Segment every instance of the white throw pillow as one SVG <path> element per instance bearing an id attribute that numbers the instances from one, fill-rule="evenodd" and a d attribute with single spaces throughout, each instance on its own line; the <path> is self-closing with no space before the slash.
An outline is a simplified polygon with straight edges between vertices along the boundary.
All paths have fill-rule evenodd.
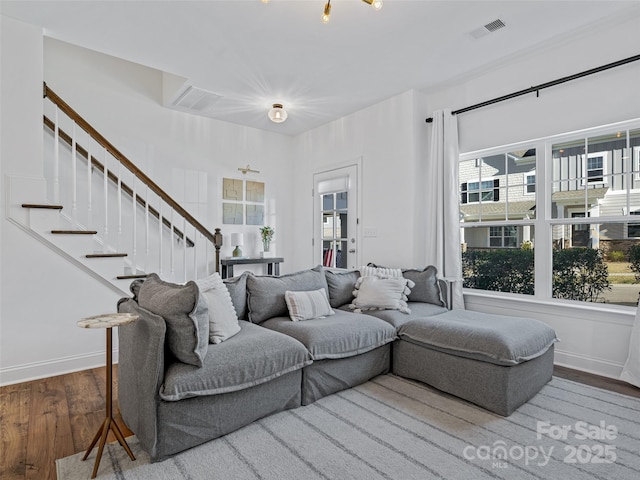
<path id="1" fill-rule="evenodd" d="M 235 309 L 233 305 L 229 291 L 224 283 L 218 273 L 215 273 L 207 278 L 194 281 L 200 289 L 200 294 L 204 297 L 208 305 L 209 324 L 210 328 L 209 339 L 210 343 L 218 344 L 237 334 L 241 330 Z"/>
<path id="2" fill-rule="evenodd" d="M 374 276 L 381 278 L 403 278 L 402 270 L 398 268 L 398 269 L 393 268 L 377 267 L 363 266 L 359 269 L 361 277 Z"/>
<path id="3" fill-rule="evenodd" d="M 382 278 L 375 276 L 365 276 L 358 279 L 354 292 L 354 298 L 353 303 L 348 306 L 357 313 L 367 310 L 378 310 L 391 309 L 398 310 L 404 313 L 410 314 L 411 312 L 407 304 L 407 299 L 410 292 L 409 284 L 414 283 L 407 279 L 401 278 Z"/>
<path id="4" fill-rule="evenodd" d="M 285 299 L 291 320 L 296 321 L 308 320 L 312 319 L 321 318 L 335 314 L 329 303 L 325 289 L 322 288 L 314 291 L 285 291 Z"/>

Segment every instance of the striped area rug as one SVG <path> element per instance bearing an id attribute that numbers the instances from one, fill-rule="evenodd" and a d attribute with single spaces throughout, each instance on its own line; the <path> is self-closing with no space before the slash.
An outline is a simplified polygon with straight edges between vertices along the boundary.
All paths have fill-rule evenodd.
<path id="1" fill-rule="evenodd" d="M 428 387 L 393 375 L 385 375 L 354 388 L 324 398 L 313 404 L 266 418 L 233 433 L 182 453 L 163 462 L 151 464 L 133 436 L 129 440 L 138 460 L 132 463 L 118 444 L 111 444 L 105 450 L 98 474 L 98 479 L 148 480 L 208 479 L 237 480 L 391 479 L 395 480 L 456 479 L 563 479 L 638 480 L 640 476 L 640 400 L 555 377 L 539 394 L 509 417 L 504 418 Z M 58 480 L 74 480 L 90 478 L 93 455 L 84 463 L 79 454 L 56 461 Z"/>

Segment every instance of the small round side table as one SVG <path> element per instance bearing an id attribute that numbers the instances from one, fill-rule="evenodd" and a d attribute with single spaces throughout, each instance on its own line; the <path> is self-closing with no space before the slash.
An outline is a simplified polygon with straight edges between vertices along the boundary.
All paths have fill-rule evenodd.
<path id="1" fill-rule="evenodd" d="M 136 460 L 117 424 L 113 418 L 112 403 L 112 328 L 134 322 L 138 319 L 137 315 L 126 313 L 114 313 L 95 316 L 83 319 L 77 322 L 77 325 L 82 328 L 106 328 L 106 417 L 91 443 L 82 460 L 85 461 L 100 438 L 96 460 L 91 478 L 95 478 L 96 476 L 106 440 L 109 430 L 113 432 L 118 441 L 127 452 L 131 460 Z"/>

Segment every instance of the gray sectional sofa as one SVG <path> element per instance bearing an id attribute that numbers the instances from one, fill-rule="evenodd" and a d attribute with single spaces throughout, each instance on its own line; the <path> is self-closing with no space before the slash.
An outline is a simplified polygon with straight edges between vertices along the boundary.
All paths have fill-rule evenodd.
<path id="1" fill-rule="evenodd" d="M 325 396 L 357 385 L 392 370 L 396 361 L 405 376 L 419 379 L 425 370 L 450 371 L 437 356 L 433 367 L 426 363 L 431 354 L 459 356 L 454 348 L 447 350 L 407 336 L 413 322 L 418 322 L 412 333 L 424 331 L 419 322 L 447 314 L 445 285 L 437 279 L 435 268 L 403 271 L 413 287 L 404 304 L 411 313 L 404 313 L 397 309 L 373 309 L 354 314 L 354 287 L 360 276 L 359 272 L 337 272 L 318 267 L 279 277 L 244 275 L 224 280 L 240 323 L 240 332 L 219 344 L 204 343 L 197 331 L 201 325 L 202 302 L 194 281 L 181 286 L 164 283 L 156 277 L 131 284 L 133 297 L 120 299 L 118 311 L 137 314 L 140 319 L 119 329 L 118 399 L 122 417 L 153 461 L 159 461 L 181 451 L 231 432 L 258 419 L 280 411 L 309 404 Z M 542 324 L 528 336 L 542 341 L 507 343 L 507 348 L 522 349 L 522 343 L 533 345 L 517 363 L 544 357 L 544 365 L 533 369 L 527 391 L 509 402 L 509 410 L 529 399 L 550 379 L 555 335 L 551 329 Z M 306 321 L 291 321 L 285 300 L 285 291 L 305 292 L 324 289 L 335 314 Z M 474 357 L 473 361 L 491 364 L 481 372 L 493 375 L 493 360 L 490 355 Z M 493 400 L 483 403 L 472 397 L 467 399 L 492 410 Z M 500 340 L 487 348 L 506 348 Z M 501 379 L 499 388 L 511 388 Z M 499 406 L 494 411 L 510 414 Z M 462 395 L 474 385 L 466 384 Z M 417 369 L 412 356 L 420 360 Z M 412 363 L 418 375 L 411 375 Z M 434 385 L 446 391 L 446 385 Z M 395 352 L 399 347 L 406 355 Z"/>

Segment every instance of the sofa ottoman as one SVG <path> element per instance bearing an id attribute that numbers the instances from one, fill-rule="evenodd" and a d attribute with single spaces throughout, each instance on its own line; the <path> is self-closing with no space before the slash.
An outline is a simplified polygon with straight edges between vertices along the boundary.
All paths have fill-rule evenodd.
<path id="1" fill-rule="evenodd" d="M 537 393 L 552 378 L 554 344 L 557 340 L 554 330 L 544 323 L 533 319 L 488 314 L 463 310 L 453 310 L 439 315 L 413 320 L 400 327 L 398 331 L 399 339 L 393 348 L 393 372 L 400 376 L 417 380 L 476 404 L 500 415 L 508 416 Z"/>

